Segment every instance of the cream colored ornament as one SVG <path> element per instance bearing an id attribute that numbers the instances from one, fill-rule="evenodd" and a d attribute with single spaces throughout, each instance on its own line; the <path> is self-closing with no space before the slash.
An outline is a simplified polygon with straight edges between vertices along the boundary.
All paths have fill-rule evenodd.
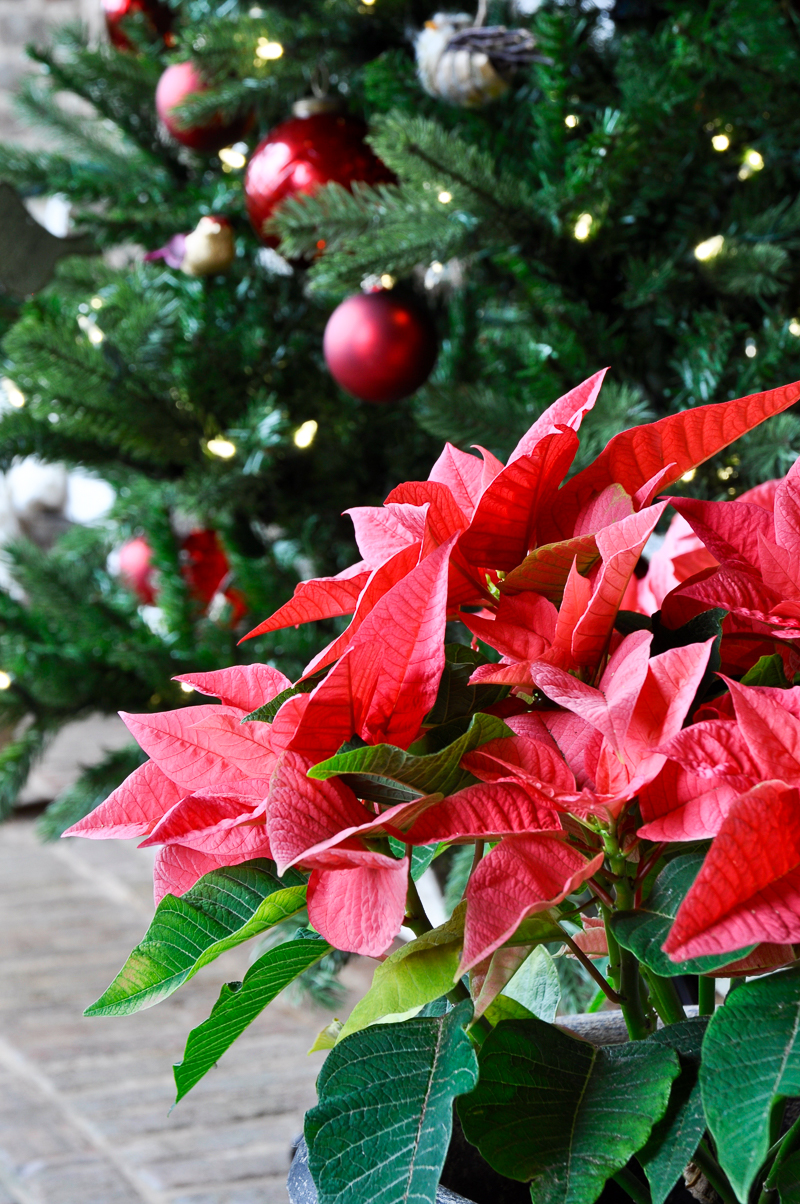
<path id="1" fill-rule="evenodd" d="M 509 81 L 517 67 L 536 61 L 547 63 L 552 61 L 535 53 L 535 40 L 530 31 L 523 29 L 508 30 L 503 26 L 483 27 L 486 6 L 485 0 L 481 0 L 477 15 L 438 13 L 426 23 L 416 40 L 416 54 L 419 78 L 426 91 L 433 96 L 464 107 L 479 107 L 502 96 L 509 89 Z"/>
<path id="2" fill-rule="evenodd" d="M 430 95 L 463 107 L 479 107 L 496 99 L 508 91 L 509 83 L 495 69 L 486 53 L 468 48 L 451 48 L 450 43 L 455 35 L 473 26 L 474 20 L 471 15 L 438 13 L 426 23 L 416 40 L 416 55 L 419 78 L 424 88 Z"/>
<path id="3" fill-rule="evenodd" d="M 220 273 L 226 271 L 235 257 L 235 248 L 232 228 L 226 219 L 215 216 L 203 216 L 194 230 L 186 236 L 184 254 L 180 269 L 190 276 L 200 276 Z"/>
<path id="4" fill-rule="evenodd" d="M 215 215 L 202 216 L 195 229 L 189 233 L 177 233 L 163 247 L 145 254 L 144 261 L 151 262 L 162 260 L 171 268 L 178 269 L 191 276 L 202 276 L 225 272 L 230 266 L 235 256 L 235 247 L 232 228 L 226 218 Z"/>

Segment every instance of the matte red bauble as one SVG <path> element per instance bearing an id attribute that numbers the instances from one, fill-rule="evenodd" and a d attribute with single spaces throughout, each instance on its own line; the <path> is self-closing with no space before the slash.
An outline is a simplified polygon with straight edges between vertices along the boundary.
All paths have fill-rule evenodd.
<path id="1" fill-rule="evenodd" d="M 294 117 L 275 128 L 256 148 L 249 161 L 244 180 L 246 207 L 255 232 L 265 245 L 276 247 L 280 240 L 263 234 L 264 224 L 282 200 L 296 195 L 310 193 L 323 184 L 333 181 L 348 188 L 355 180 L 371 184 L 394 182 L 395 177 L 364 141 L 367 126 L 360 120 L 336 110 Z"/>
<path id="2" fill-rule="evenodd" d="M 140 14 L 144 16 L 146 26 L 153 39 L 159 37 L 169 45 L 173 41 L 169 36 L 172 26 L 174 14 L 168 5 L 158 0 L 102 0 L 105 21 L 110 41 L 118 50 L 131 51 L 136 48 L 124 31 L 124 24 L 127 18 Z"/>
<path id="3" fill-rule="evenodd" d="M 414 301 L 389 290 L 352 296 L 338 306 L 329 319 L 324 334 L 324 355 L 330 371 L 341 387 L 361 400 L 376 403 L 393 402 L 410 395 L 426 381 L 435 363 L 438 349 L 436 336 L 429 314 Z"/>
<path id="4" fill-rule="evenodd" d="M 155 593 L 153 585 L 153 569 L 151 561 L 152 555 L 151 548 L 144 538 L 138 537 L 124 543 L 118 551 L 120 577 L 144 605 L 152 605 L 155 601 Z"/>
<path id="5" fill-rule="evenodd" d="M 209 90 L 207 84 L 194 64 L 188 61 L 169 66 L 160 77 L 155 94 L 155 104 L 158 115 L 170 134 L 179 142 L 193 150 L 210 153 L 239 140 L 252 125 L 253 117 L 252 113 L 228 121 L 217 115 L 203 124 L 189 127 L 182 126 L 172 111 L 190 96 Z"/>

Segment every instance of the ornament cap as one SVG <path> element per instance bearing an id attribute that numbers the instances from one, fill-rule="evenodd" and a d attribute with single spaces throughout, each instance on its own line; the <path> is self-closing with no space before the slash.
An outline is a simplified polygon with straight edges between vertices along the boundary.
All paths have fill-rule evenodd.
<path id="1" fill-rule="evenodd" d="M 335 97 L 321 97 L 312 96 L 299 99 L 292 106 L 292 113 L 294 117 L 302 119 L 321 114 L 341 114 L 346 112 L 346 104 L 342 99 Z"/>

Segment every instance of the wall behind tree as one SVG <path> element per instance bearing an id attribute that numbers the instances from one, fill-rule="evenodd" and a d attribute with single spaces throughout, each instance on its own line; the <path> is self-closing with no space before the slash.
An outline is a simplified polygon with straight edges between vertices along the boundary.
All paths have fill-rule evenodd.
<path id="1" fill-rule="evenodd" d="M 81 19 L 96 33 L 101 27 L 100 0 L 0 0 L 0 140 L 19 142 L 29 147 L 47 145 L 50 140 L 19 120 L 14 110 L 12 97 L 22 75 L 34 69 L 25 54 L 25 45 L 31 42 L 39 43 L 45 40 L 51 27 Z"/>

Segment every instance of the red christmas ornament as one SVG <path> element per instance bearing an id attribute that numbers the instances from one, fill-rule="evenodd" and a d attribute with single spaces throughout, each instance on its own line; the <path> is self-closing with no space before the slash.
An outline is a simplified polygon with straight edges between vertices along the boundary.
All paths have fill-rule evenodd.
<path id="1" fill-rule="evenodd" d="M 324 355 L 331 373 L 343 389 L 362 400 L 374 403 L 393 402 L 410 395 L 424 383 L 435 364 L 438 350 L 436 335 L 429 314 L 414 301 L 390 291 L 378 291 L 353 296 L 341 303 L 329 318 L 324 335 Z"/>
<path id="2" fill-rule="evenodd" d="M 232 607 L 231 625 L 234 626 L 247 611 L 247 606 L 242 592 L 229 586 L 225 588 L 230 572 L 230 565 L 215 531 L 206 529 L 192 532 L 182 542 L 180 555 L 182 575 L 192 597 L 205 609 L 219 591 Z M 157 591 L 154 587 L 154 574 L 151 549 L 144 537 L 137 537 L 123 544 L 119 551 L 119 563 L 120 577 L 144 605 L 154 605 L 157 601 Z"/>
<path id="3" fill-rule="evenodd" d="M 169 46 L 173 41 L 170 35 L 173 19 L 173 13 L 169 6 L 159 0 L 102 0 L 105 21 L 110 41 L 120 51 L 131 51 L 136 49 L 124 30 L 125 19 L 142 13 L 147 27 L 154 41 L 158 36 Z"/>
<path id="4" fill-rule="evenodd" d="M 238 589 L 226 587 L 226 579 L 230 573 L 230 565 L 215 531 L 206 529 L 190 533 L 183 542 L 181 550 L 182 573 L 193 597 L 207 607 L 218 592 L 222 592 L 232 608 L 231 625 L 235 624 L 248 611 L 244 597 Z"/>
<path id="5" fill-rule="evenodd" d="M 141 601 L 144 605 L 152 605 L 155 601 L 155 592 L 153 586 L 153 569 L 151 561 L 152 554 L 150 546 L 144 538 L 138 537 L 124 543 L 119 550 L 119 570 L 121 579 Z"/>
<path id="6" fill-rule="evenodd" d="M 244 188 L 247 211 L 256 234 L 265 245 L 277 247 L 279 239 L 263 235 L 264 224 L 281 202 L 289 197 L 313 192 L 320 185 L 333 181 L 349 188 L 355 180 L 371 184 L 394 182 L 395 177 L 364 141 L 367 126 L 360 120 L 342 113 L 339 105 L 321 101 L 305 101 L 294 106 L 295 116 L 272 130 L 253 152 L 244 177 Z M 324 106 L 321 111 L 313 111 L 318 106 Z"/>
<path id="7" fill-rule="evenodd" d="M 218 115 L 200 125 L 188 127 L 181 125 L 172 111 L 190 96 L 209 90 L 207 84 L 194 64 L 188 61 L 169 66 L 160 77 L 155 94 L 155 106 L 158 115 L 170 134 L 183 145 L 197 151 L 211 153 L 240 139 L 252 125 L 253 114 L 249 113 L 228 122 Z"/>

